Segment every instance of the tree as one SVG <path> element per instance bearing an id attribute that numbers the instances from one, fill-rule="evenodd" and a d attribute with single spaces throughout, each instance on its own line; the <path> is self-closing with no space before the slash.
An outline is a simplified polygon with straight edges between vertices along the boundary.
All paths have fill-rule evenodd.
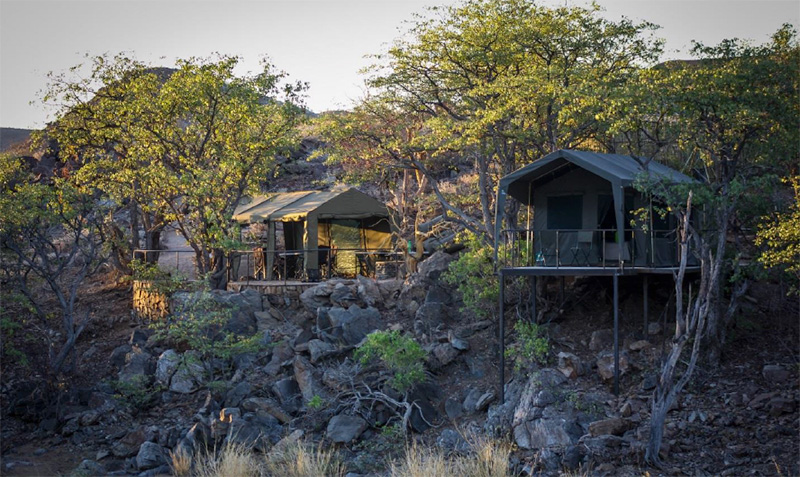
<path id="1" fill-rule="evenodd" d="M 390 152 L 389 157 L 425 173 L 433 186 L 438 179 L 427 163 L 449 155 L 464 158 L 473 164 L 477 185 L 476 210 L 470 212 L 482 218 L 476 221 L 460 207 L 456 207 L 433 187 L 446 212 L 490 242 L 494 227 L 494 191 L 498 178 L 515 170 L 520 161 L 529 161 L 560 148 L 578 147 L 603 148 L 599 127 L 603 125 L 596 118 L 608 96 L 613 94 L 639 66 L 656 60 L 661 44 L 644 36 L 654 26 L 648 23 L 634 24 L 627 20 L 613 22 L 600 18 L 597 6 L 587 9 L 574 7 L 554 8 L 540 7 L 526 0 L 471 0 L 455 6 L 432 10 L 433 18 L 420 18 L 411 28 L 407 39 L 398 40 L 372 69 L 368 84 L 374 93 L 369 101 L 368 111 L 391 111 L 393 117 L 406 115 L 419 121 L 409 137 L 374 138 L 374 143 Z M 516 214 L 508 213 L 512 222 Z"/>
<path id="2" fill-rule="evenodd" d="M 756 245 L 763 247 L 758 260 L 766 267 L 782 267 L 787 273 L 794 275 L 794 283 L 790 293 L 795 293 L 800 299 L 800 176 L 795 176 L 785 180 L 792 186 L 793 194 L 793 200 L 784 211 L 779 211 L 773 216 L 764 216 L 759 226 L 756 238 Z"/>
<path id="3" fill-rule="evenodd" d="M 50 183 L 34 182 L 21 159 L 3 154 L 0 159 L 0 263 L 15 290 L 24 295 L 38 319 L 38 335 L 48 344 L 48 382 L 53 385 L 64 370 L 70 356 L 75 357 L 74 348 L 76 342 L 88 323 L 89 313 L 77 317 L 76 304 L 79 289 L 87 277 L 95 273 L 106 261 L 103 247 L 104 237 L 102 230 L 104 212 L 94 196 L 83 193 L 66 179 L 56 178 Z M 61 311 L 60 325 L 52 325 L 52 319 L 43 305 L 46 298 L 38 293 L 34 278 L 38 278 L 54 297 Z"/>
<path id="4" fill-rule="evenodd" d="M 743 225 L 752 224 L 765 204 L 765 186 L 773 185 L 781 170 L 798 162 L 800 147 L 800 102 L 798 98 L 800 54 L 795 30 L 784 25 L 766 45 L 755 46 L 736 40 L 726 40 L 716 47 L 694 46 L 698 61 L 667 64 L 644 75 L 657 100 L 650 117 L 662 119 L 676 134 L 671 149 L 703 176 L 704 182 L 693 185 L 687 202 L 677 190 L 657 187 L 654 193 L 682 218 L 681 267 L 676 276 L 676 329 L 670 352 L 663 365 L 652 403 L 651 432 L 645 459 L 656 465 L 660 465 L 659 452 L 666 412 L 690 378 L 701 352 L 712 366 L 719 362 L 729 325 L 738 308 L 738 299 L 747 291 L 748 279 L 730 282 L 729 277 L 741 277 L 738 256 L 732 256 L 728 247 L 729 238 L 741 239 Z M 700 266 L 700 286 L 683 299 L 684 277 L 689 243 Z M 703 228 L 695 227 L 690 221 L 693 204 L 704 206 Z M 693 343 L 689 363 L 678 377 L 677 370 L 683 350 L 688 343 Z M 726 295 L 725 286 L 729 282 L 732 286 Z"/>
<path id="5" fill-rule="evenodd" d="M 212 274 L 212 283 L 219 285 L 224 281 L 223 244 L 233 238 L 230 219 L 237 204 L 245 196 L 257 193 L 261 182 L 267 180 L 273 172 L 274 157 L 293 141 L 296 124 L 304 117 L 298 96 L 306 87 L 301 84 L 280 85 L 285 76 L 266 63 L 258 74 L 239 78 L 233 73 L 240 59 L 226 56 L 208 60 L 197 59 L 179 60 L 175 69 L 153 68 L 121 56 L 112 59 L 100 57 L 94 59 L 91 74 L 84 80 L 70 81 L 61 76 L 55 76 L 44 100 L 62 103 L 62 116 L 47 134 L 57 140 L 60 154 L 80 162 L 75 180 L 88 189 L 98 189 L 118 204 L 127 206 L 131 212 L 130 248 L 139 247 L 138 230 L 139 218 L 146 232 L 146 248 L 158 248 L 158 238 L 164 227 L 172 224 L 194 250 L 199 275 Z"/>

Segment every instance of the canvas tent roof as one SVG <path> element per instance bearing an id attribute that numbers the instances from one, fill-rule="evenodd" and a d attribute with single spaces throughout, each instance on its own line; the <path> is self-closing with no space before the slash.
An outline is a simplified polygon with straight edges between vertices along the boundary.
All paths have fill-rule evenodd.
<path id="1" fill-rule="evenodd" d="M 558 150 L 502 178 L 498 188 L 524 203 L 527 203 L 528 184 L 555 172 L 567 163 L 574 164 L 610 181 L 614 186 L 631 187 L 637 177 L 644 172 L 642 164 L 630 155 L 612 154 L 572 150 Z M 693 182 L 691 178 L 671 168 L 657 162 L 650 160 L 647 166 L 647 172 L 671 183 L 680 183 Z"/>
<path id="2" fill-rule="evenodd" d="M 320 218 L 344 218 L 389 217 L 389 212 L 386 206 L 377 200 L 355 189 L 351 188 L 329 191 L 307 191 L 289 192 L 257 197 L 252 201 L 237 208 L 232 219 L 241 223 L 250 223 L 270 221 L 295 221 L 304 219 L 310 214 Z"/>

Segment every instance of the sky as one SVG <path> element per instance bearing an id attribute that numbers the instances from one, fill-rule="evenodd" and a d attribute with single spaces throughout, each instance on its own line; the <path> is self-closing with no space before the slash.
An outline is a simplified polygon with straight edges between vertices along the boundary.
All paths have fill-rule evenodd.
<path id="1" fill-rule="evenodd" d="M 358 72 L 372 62 L 366 55 L 381 53 L 405 30 L 414 13 L 424 12 L 426 6 L 454 4 L 456 0 L 103 0 L 0 0 L 0 127 L 40 128 L 53 118 L 53 112 L 40 104 L 41 92 L 47 87 L 47 72 L 61 72 L 86 61 L 85 55 L 126 53 L 141 61 L 160 66 L 173 66 L 175 58 L 204 57 L 217 53 L 242 56 L 239 74 L 255 71 L 264 56 L 292 79 L 310 83 L 305 103 L 315 112 L 347 108 L 364 94 L 363 77 Z M 784 23 L 800 24 L 800 2 L 792 0 L 597 0 L 607 18 L 617 21 L 623 16 L 636 20 L 646 20 L 662 26 L 657 35 L 667 41 L 664 59 L 689 58 L 688 50 L 693 39 L 712 45 L 726 38 L 746 38 L 762 44 Z M 586 5 L 583 0 L 539 0 L 540 5 Z"/>

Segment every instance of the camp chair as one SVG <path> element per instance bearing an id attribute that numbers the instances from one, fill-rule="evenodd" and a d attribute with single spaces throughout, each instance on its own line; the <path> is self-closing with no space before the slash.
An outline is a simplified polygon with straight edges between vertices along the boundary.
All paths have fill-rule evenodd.
<path id="1" fill-rule="evenodd" d="M 571 247 L 572 261 L 575 265 L 581 266 L 579 265 L 588 266 L 590 263 L 590 259 L 593 243 L 593 231 L 577 231 L 577 244 L 573 247 Z"/>

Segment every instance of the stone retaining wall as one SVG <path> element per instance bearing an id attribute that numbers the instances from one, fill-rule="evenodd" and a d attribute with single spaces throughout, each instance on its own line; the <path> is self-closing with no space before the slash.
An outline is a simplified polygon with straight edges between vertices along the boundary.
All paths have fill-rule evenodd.
<path id="1" fill-rule="evenodd" d="M 169 300 L 165 295 L 153 289 L 151 281 L 133 280 L 133 302 L 132 304 L 134 313 L 141 319 L 148 320 L 159 320 L 164 318 L 169 315 Z"/>

